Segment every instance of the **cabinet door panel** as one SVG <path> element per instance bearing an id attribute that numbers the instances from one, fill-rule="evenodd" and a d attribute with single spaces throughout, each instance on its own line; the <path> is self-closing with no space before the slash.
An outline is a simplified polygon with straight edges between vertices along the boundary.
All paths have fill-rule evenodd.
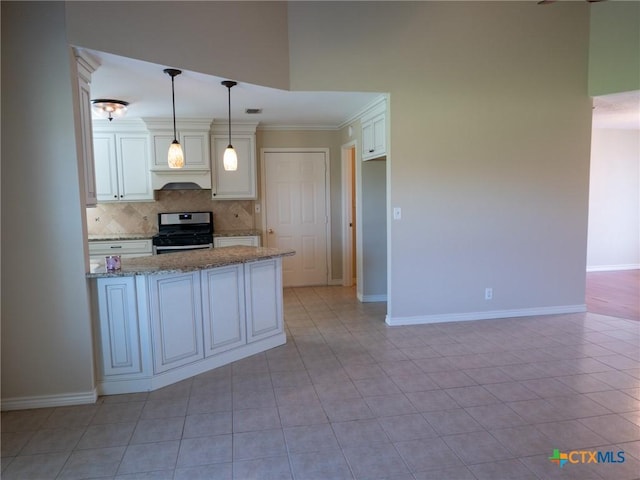
<path id="1" fill-rule="evenodd" d="M 214 247 L 239 246 L 237 245 L 248 246 L 260 246 L 260 236 L 233 236 L 231 237 L 214 237 Z"/>
<path id="2" fill-rule="evenodd" d="M 147 136 L 128 136 L 117 134 L 116 139 L 118 146 L 118 165 L 123 198 L 127 200 L 138 200 L 153 199 L 153 193 L 151 187 L 148 159 L 149 155 L 148 151 L 149 145 Z"/>
<path id="3" fill-rule="evenodd" d="M 281 260 L 279 258 L 245 264 L 245 283 L 247 318 L 247 338 L 249 342 L 275 335 L 281 331 L 283 322 L 282 307 L 282 275 Z"/>
<path id="4" fill-rule="evenodd" d="M 150 311 L 154 349 L 154 372 L 159 373 L 203 358 L 201 297 L 199 271 L 191 273 L 153 276 L 149 276 L 149 285 Z"/>
<path id="5" fill-rule="evenodd" d="M 104 376 L 139 373 L 142 368 L 140 353 L 140 341 L 137 316 L 135 287 L 133 277 L 123 277 L 121 278 L 107 278 L 99 279 L 97 283 L 99 291 L 98 295 L 100 342 L 102 353 L 102 372 Z"/>
<path id="6" fill-rule="evenodd" d="M 223 158 L 224 152 L 228 144 L 228 136 L 213 136 L 215 162 L 213 172 L 213 183 L 212 194 L 214 199 L 255 199 L 257 194 L 255 150 L 255 141 L 253 136 L 232 136 L 232 143 L 237 153 L 238 159 L 238 167 L 236 171 L 225 171 L 223 165 Z"/>
<path id="7" fill-rule="evenodd" d="M 246 344 L 246 329 L 244 299 L 244 281 L 242 264 L 232 266 L 202 271 L 202 284 L 204 328 L 205 357 Z"/>
<path id="8" fill-rule="evenodd" d="M 93 139 L 95 166 L 96 188 L 96 194 L 98 201 L 115 201 L 119 199 L 118 184 L 118 175 L 116 165 L 116 160 L 115 141 L 113 135 L 99 135 L 95 134 Z"/>
<path id="9" fill-rule="evenodd" d="M 168 150 L 173 140 L 173 132 L 168 132 L 164 133 L 155 133 L 152 135 L 153 161 L 153 169 L 168 169 Z"/>
<path id="10" fill-rule="evenodd" d="M 183 149 L 185 160 L 185 168 L 190 169 L 210 170 L 209 151 L 210 150 L 209 143 L 208 134 L 200 132 L 194 132 L 184 131 L 180 133 L 180 137 Z"/>

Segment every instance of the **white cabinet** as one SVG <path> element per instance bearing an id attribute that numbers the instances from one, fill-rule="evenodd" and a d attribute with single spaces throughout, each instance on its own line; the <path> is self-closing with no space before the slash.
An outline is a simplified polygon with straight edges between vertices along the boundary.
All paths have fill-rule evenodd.
<path id="1" fill-rule="evenodd" d="M 244 277 L 242 265 L 234 265 L 230 266 L 201 271 L 204 338 L 204 349 L 206 357 L 246 344 L 246 331 L 244 293 Z"/>
<path id="2" fill-rule="evenodd" d="M 136 291 L 133 277 L 114 277 L 97 279 L 99 319 L 99 354 L 97 360 L 103 376 L 134 374 L 142 373 L 142 363 L 140 339 L 136 303 Z"/>
<path id="3" fill-rule="evenodd" d="M 225 171 L 223 165 L 223 154 L 229 143 L 228 126 L 214 125 L 214 133 L 211 137 L 213 158 L 212 173 L 212 196 L 213 200 L 236 199 L 257 199 L 256 149 L 255 136 L 256 124 L 232 124 L 231 142 L 238 156 L 238 168 L 234 171 Z"/>
<path id="4" fill-rule="evenodd" d="M 282 291 L 282 264 L 280 259 L 271 259 L 245 264 L 245 285 L 247 328 L 247 339 L 248 343 L 263 339 L 281 332 L 283 328 L 282 295 L 278 293 Z"/>
<path id="5" fill-rule="evenodd" d="M 210 139 L 211 119 L 177 119 L 176 126 L 177 139 L 181 145 L 184 156 L 184 167 L 179 169 L 172 169 L 168 166 L 167 159 L 168 150 L 174 139 L 173 123 L 172 119 L 162 118 L 144 118 L 143 120 L 150 134 L 151 154 L 151 173 L 153 189 L 159 189 L 169 183 L 195 183 L 201 188 L 206 189 L 211 188 L 211 163 L 210 159 L 211 153 Z"/>
<path id="6" fill-rule="evenodd" d="M 153 364 L 155 373 L 161 373 L 193 362 L 204 358 L 203 349 L 203 335 L 200 272 L 194 272 L 148 276 L 149 292 L 149 313 L 151 326 L 153 334 Z"/>
<path id="7" fill-rule="evenodd" d="M 386 106 L 385 102 L 380 102 L 373 107 L 363 115 L 361 119 L 362 137 L 362 160 L 368 160 L 381 157 L 386 156 Z"/>
<path id="8" fill-rule="evenodd" d="M 178 140 L 182 147 L 183 151 L 185 164 L 181 171 L 196 170 L 210 170 L 210 161 L 209 132 L 185 131 L 180 131 L 178 134 Z M 152 170 L 158 170 L 177 171 L 169 168 L 167 161 L 168 150 L 174 138 L 172 132 L 151 132 L 152 146 Z"/>
<path id="9" fill-rule="evenodd" d="M 90 258 L 92 262 L 97 262 L 104 265 L 104 257 L 107 255 L 119 255 L 124 258 L 143 256 L 148 256 L 152 255 L 153 248 L 151 239 L 138 239 L 134 240 L 93 240 L 88 242 Z"/>
<path id="10" fill-rule="evenodd" d="M 257 247 L 260 246 L 260 236 L 254 235 L 248 235 L 246 236 L 236 236 L 214 237 L 214 247 L 221 247 L 242 245 L 243 246 L 253 246 Z"/>
<path id="11" fill-rule="evenodd" d="M 144 133 L 111 133 L 94 131 L 93 137 L 94 147 L 97 198 L 99 202 L 130 201 L 150 201 L 154 200 L 149 170 L 149 144 L 148 135 Z"/>
<path id="12" fill-rule="evenodd" d="M 77 128 L 80 134 L 79 143 L 79 161 L 80 177 L 84 184 L 85 206 L 95 206 L 97 202 L 96 182 L 94 166 L 94 158 L 92 136 L 91 98 L 90 89 L 91 75 L 98 68 L 98 63 L 91 57 L 84 52 L 76 51 L 75 50 L 78 86 L 78 102 L 79 124 Z"/>

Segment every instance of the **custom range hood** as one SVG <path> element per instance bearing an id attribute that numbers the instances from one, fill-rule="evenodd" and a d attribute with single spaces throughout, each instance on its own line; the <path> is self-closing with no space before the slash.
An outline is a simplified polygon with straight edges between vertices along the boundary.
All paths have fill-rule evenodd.
<path id="1" fill-rule="evenodd" d="M 175 139 L 172 121 L 166 118 L 142 118 L 150 135 L 151 153 L 151 180 L 153 190 L 212 189 L 210 149 L 210 142 L 212 119 L 178 119 L 176 135 L 184 151 L 184 165 L 181 169 L 169 168 L 167 161 L 167 153 L 169 146 Z"/>

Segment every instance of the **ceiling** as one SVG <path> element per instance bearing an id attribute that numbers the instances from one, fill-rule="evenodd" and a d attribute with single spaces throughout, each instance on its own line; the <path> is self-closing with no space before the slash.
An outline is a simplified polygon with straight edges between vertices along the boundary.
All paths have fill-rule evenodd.
<path id="1" fill-rule="evenodd" d="M 232 121 L 257 121 L 262 128 L 278 128 L 293 127 L 313 129 L 335 129 L 350 121 L 378 98 L 382 93 L 371 92 L 293 92 L 239 82 L 231 91 Z M 171 77 L 162 71 L 166 68 L 180 68 L 174 65 L 160 65 L 93 50 L 85 50 L 101 64 L 92 76 L 91 90 L 93 98 L 107 98 L 130 102 L 126 118 L 172 117 L 171 93 Z M 180 118 L 208 118 L 222 120 L 227 120 L 228 98 L 227 88 L 220 83 L 227 78 L 213 76 L 191 71 L 184 70 L 175 80 L 176 116 Z M 593 127 L 600 128 L 640 129 L 640 91 L 635 91 L 593 98 Z M 263 110 L 260 114 L 245 114 L 247 108 Z"/>
<path id="2" fill-rule="evenodd" d="M 293 92 L 239 82 L 231 91 L 231 121 L 246 122 L 252 121 L 259 122 L 261 127 L 281 128 L 294 126 L 312 129 L 336 129 L 351 120 L 382 95 L 379 92 Z M 162 71 L 166 68 L 181 68 L 174 65 L 159 65 L 93 50 L 84 50 L 98 61 L 100 67 L 92 74 L 91 87 L 92 98 L 106 98 L 129 102 L 126 118 L 172 117 L 171 77 Z M 228 116 L 228 89 L 220 83 L 229 79 L 183 70 L 182 74 L 175 77 L 176 118 L 208 118 L 227 121 Z M 245 114 L 247 108 L 263 110 L 260 114 Z"/>
<path id="3" fill-rule="evenodd" d="M 640 129 L 640 90 L 597 97 L 593 98 L 593 127 L 598 128 L 639 129 Z"/>

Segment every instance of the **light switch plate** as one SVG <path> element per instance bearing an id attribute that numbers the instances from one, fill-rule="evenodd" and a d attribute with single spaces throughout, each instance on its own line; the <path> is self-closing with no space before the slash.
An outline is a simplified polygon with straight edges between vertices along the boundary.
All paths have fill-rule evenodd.
<path id="1" fill-rule="evenodd" d="M 402 215 L 400 207 L 394 207 L 393 210 L 393 216 L 394 220 L 400 220 Z"/>

